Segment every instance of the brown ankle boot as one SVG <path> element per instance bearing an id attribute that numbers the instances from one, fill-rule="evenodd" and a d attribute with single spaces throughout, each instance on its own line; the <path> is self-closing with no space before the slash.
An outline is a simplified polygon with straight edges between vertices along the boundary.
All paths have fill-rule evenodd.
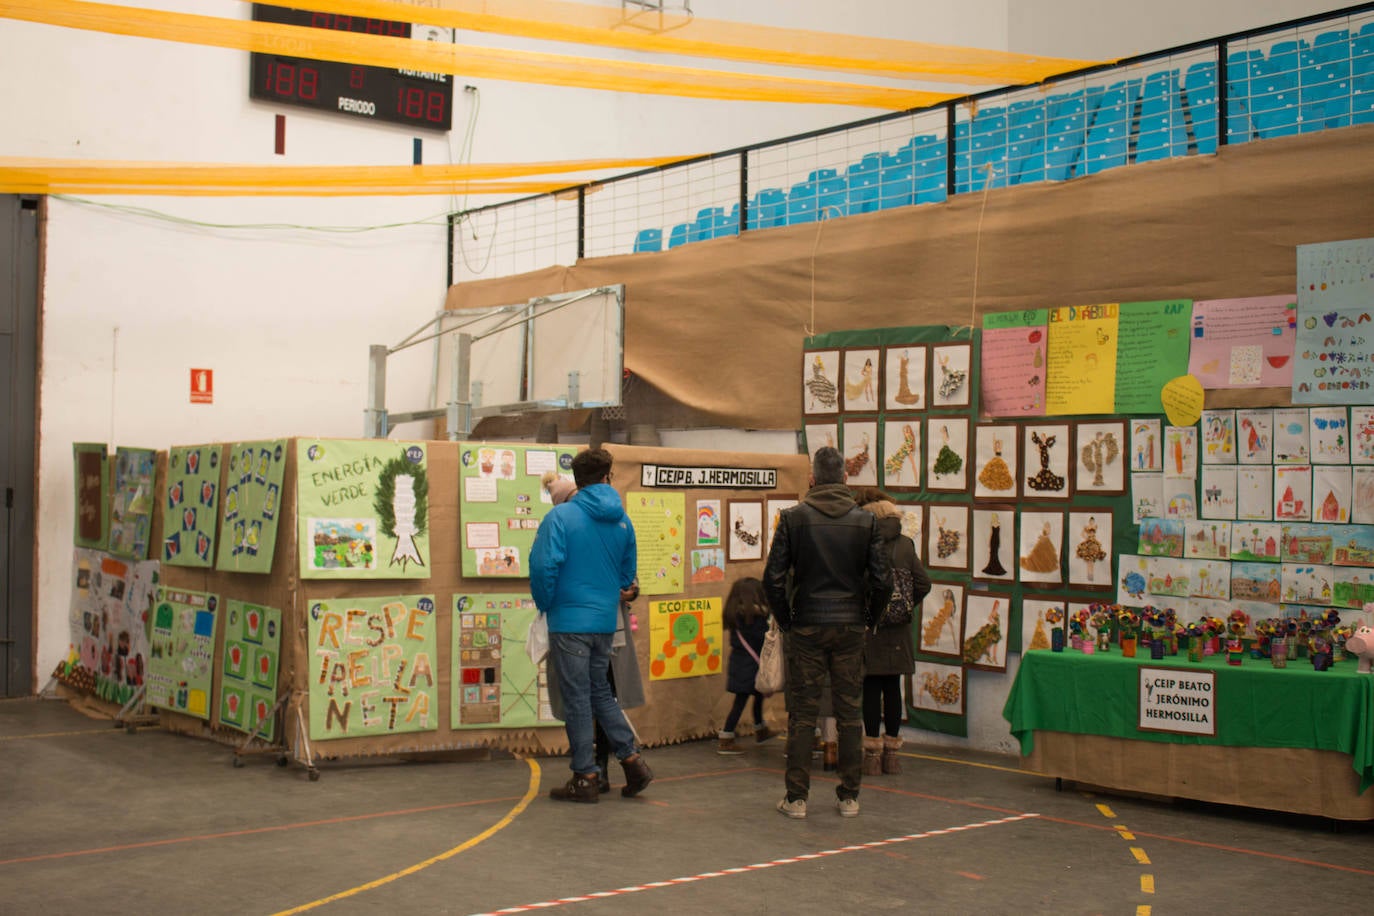
<path id="1" fill-rule="evenodd" d="M 621 794 L 625 797 L 634 797 L 649 785 L 653 778 L 652 772 L 640 753 L 636 753 L 621 761 L 627 783 L 622 789 Z"/>
<path id="2" fill-rule="evenodd" d="M 838 742 L 822 742 L 822 767 L 823 771 L 836 771 L 838 767 Z"/>
<path id="3" fill-rule="evenodd" d="M 874 776 L 883 774 L 882 756 L 883 750 L 882 738 L 878 737 L 872 737 L 864 736 L 863 741 L 863 748 L 864 752 L 862 770 L 862 776 Z"/>
<path id="4" fill-rule="evenodd" d="M 585 803 L 599 803 L 599 793 L 597 774 L 589 774 L 574 774 L 565 785 L 552 789 L 549 794 L 551 799 Z"/>
<path id="5" fill-rule="evenodd" d="M 881 763 L 882 773 L 892 775 L 901 774 L 901 767 L 898 752 L 904 743 L 901 737 L 883 735 L 882 740 Z"/>

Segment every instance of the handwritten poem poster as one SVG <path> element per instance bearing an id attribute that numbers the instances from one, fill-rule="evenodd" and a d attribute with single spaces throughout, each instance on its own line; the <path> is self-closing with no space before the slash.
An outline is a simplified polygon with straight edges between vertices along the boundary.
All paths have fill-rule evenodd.
<path id="1" fill-rule="evenodd" d="M 1297 304 L 1296 359 L 1292 382 L 1292 402 L 1299 404 L 1368 404 L 1374 397 L 1374 278 L 1374 238 L 1297 246 L 1298 300 Z"/>
<path id="2" fill-rule="evenodd" d="M 1187 371 L 1189 350 L 1188 343 L 1190 304 L 1187 300 L 1121 303 L 1118 319 L 1116 356 L 1115 413 L 1123 414 L 1158 413 L 1162 411 L 1160 391 L 1169 380 Z"/>
<path id="3" fill-rule="evenodd" d="M 985 315 L 981 338 L 982 356 L 980 362 L 982 408 L 988 416 L 1040 416 L 1045 414 L 1047 324 L 1049 310 L 1039 309 Z"/>
<path id="4" fill-rule="evenodd" d="M 684 590 L 685 568 L 685 495 L 680 492 L 631 491 L 625 496 L 626 510 L 635 530 L 638 554 L 638 574 L 641 592 L 647 595 L 679 594 Z"/>
<path id="5" fill-rule="evenodd" d="M 1293 356 L 1297 315 L 1295 297 L 1284 295 L 1193 302 L 1188 371 L 1207 389 L 1256 387 L 1288 387 L 1293 379 Z"/>
<path id="6" fill-rule="evenodd" d="M 1049 310 L 1046 398 L 1046 413 L 1050 415 L 1107 414 L 1114 412 L 1119 304 L 1101 304 L 1095 305 L 1061 307 Z"/>

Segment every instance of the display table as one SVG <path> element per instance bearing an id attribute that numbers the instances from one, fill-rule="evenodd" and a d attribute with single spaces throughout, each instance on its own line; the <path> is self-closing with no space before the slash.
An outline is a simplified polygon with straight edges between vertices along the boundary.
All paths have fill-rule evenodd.
<path id="1" fill-rule="evenodd" d="M 1147 653 L 1126 659 L 1117 652 L 1088 655 L 1067 649 L 1062 653 L 1034 650 L 1023 657 L 1003 712 L 1022 748 L 1022 768 L 1110 788 L 1348 819 L 1374 819 L 1374 793 L 1365 791 L 1374 781 L 1374 676 L 1357 674 L 1355 661 L 1342 662 L 1325 672 L 1316 672 L 1306 659 L 1290 661 L 1285 669 L 1274 669 L 1269 660 L 1246 658 L 1242 666 L 1229 666 L 1221 655 L 1190 664 L 1184 654 L 1151 661 Z M 1144 731 L 1137 729 L 1141 667 L 1215 672 L 1215 737 Z"/>

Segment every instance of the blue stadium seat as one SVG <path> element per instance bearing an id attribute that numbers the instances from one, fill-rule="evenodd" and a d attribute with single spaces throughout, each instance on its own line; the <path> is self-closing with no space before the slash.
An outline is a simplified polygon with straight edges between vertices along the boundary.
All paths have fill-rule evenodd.
<path id="1" fill-rule="evenodd" d="M 994 187 L 1004 186 L 1008 183 L 1007 150 L 1008 140 L 1007 119 L 1002 107 L 994 107 L 979 111 L 971 122 L 970 133 L 970 166 L 969 190 L 980 190 L 989 184 Z"/>
<path id="2" fill-rule="evenodd" d="M 1186 155 L 1189 150 L 1179 82 L 1179 70 L 1172 69 L 1152 73 L 1146 77 L 1140 103 L 1140 115 L 1137 123 L 1134 161 L 1141 162 Z"/>
<path id="3" fill-rule="evenodd" d="M 638 231 L 635 238 L 633 252 L 662 251 L 662 228 L 646 228 Z"/>
<path id="4" fill-rule="evenodd" d="M 1044 179 L 1052 181 L 1066 180 L 1072 176 L 1083 153 L 1088 122 L 1102 96 L 1102 88 L 1094 88 L 1050 97 L 1046 104 L 1046 134 L 1044 160 L 1045 164 Z"/>
<path id="5" fill-rule="evenodd" d="M 670 232 L 668 248 L 672 249 L 688 243 L 690 233 L 694 227 L 694 223 L 683 223 L 674 226 Z"/>
<path id="6" fill-rule="evenodd" d="M 1008 142 L 1006 160 L 1006 184 L 1020 184 L 1037 182 L 1044 179 L 1044 157 L 1046 126 L 1046 101 L 1038 98 L 1014 103 L 1008 108 Z"/>
<path id="7" fill-rule="evenodd" d="M 916 177 L 914 202 L 919 204 L 943 201 L 947 199 L 947 177 L 943 169 L 938 172 Z"/>
<path id="8" fill-rule="evenodd" d="M 1205 154 L 1215 153 L 1217 146 L 1217 67 L 1214 61 L 1204 61 L 1191 64 L 1184 77 L 1183 100 L 1192 129 L 1193 143 L 1197 152 Z"/>
<path id="9" fill-rule="evenodd" d="M 714 220 L 712 228 L 712 238 L 717 238 L 725 236 L 737 236 L 740 230 L 739 225 L 739 204 L 735 203 L 728 214 L 722 212 L 717 214 Z"/>
<path id="10" fill-rule="evenodd" d="M 1319 34 L 1310 51 L 1303 53 L 1299 84 L 1300 111 L 1299 130 L 1304 133 L 1345 126 L 1350 123 L 1351 67 L 1351 48 L 1348 31 L 1341 30 Z"/>
<path id="11" fill-rule="evenodd" d="M 848 166 L 846 170 L 847 197 L 848 203 L 847 212 L 851 214 L 869 212 L 878 209 L 879 201 L 880 172 L 882 164 L 882 153 L 872 152 L 865 155 L 861 161 Z"/>
<path id="12" fill-rule="evenodd" d="M 1356 124 L 1367 123 L 1374 123 L 1374 22 L 1365 24 L 1351 44 L 1351 122 Z"/>
<path id="13" fill-rule="evenodd" d="M 1227 95 L 1226 134 L 1228 143 L 1242 143 L 1254 138 L 1254 129 L 1250 119 L 1251 65 L 1264 57 L 1260 50 L 1232 52 L 1227 59 Z"/>
<path id="14" fill-rule="evenodd" d="M 793 185 L 787 197 L 787 221 L 789 225 L 802 224 L 843 215 L 846 209 L 846 180 L 838 176 L 835 169 L 820 169 L 810 173 L 807 181 Z"/>
<path id="15" fill-rule="evenodd" d="M 885 209 L 912 204 L 914 200 L 915 186 L 915 166 L 911 164 L 901 164 L 884 168 L 880 174 L 879 197 L 879 209 Z"/>
<path id="16" fill-rule="evenodd" d="M 1086 138 L 1084 156 L 1079 162 L 1074 174 L 1090 174 L 1127 164 L 1133 111 L 1140 93 L 1142 80 L 1136 78 L 1118 82 L 1109 87 L 1101 97 Z"/>
<path id="17" fill-rule="evenodd" d="M 1299 133 L 1300 96 L 1298 91 L 1302 44 L 1295 40 L 1285 40 L 1272 45 L 1267 56 L 1251 62 L 1249 109 L 1256 135 L 1260 138 L 1271 138 Z"/>
<path id="18" fill-rule="evenodd" d="M 779 189 L 763 189 L 756 193 L 750 201 L 746 229 L 755 229 L 787 225 L 787 200 L 785 192 Z"/>
<path id="19" fill-rule="evenodd" d="M 700 209 L 688 235 L 688 243 L 708 240 L 713 238 L 716 217 L 720 215 L 723 219 L 724 211 L 721 207 Z"/>

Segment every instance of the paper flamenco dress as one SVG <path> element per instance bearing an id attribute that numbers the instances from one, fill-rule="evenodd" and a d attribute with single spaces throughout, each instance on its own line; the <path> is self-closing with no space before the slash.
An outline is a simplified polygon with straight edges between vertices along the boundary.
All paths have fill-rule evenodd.
<path id="1" fill-rule="evenodd" d="M 1050 649 L 1051 645 L 1045 630 L 1045 624 L 1043 614 L 1037 617 L 1033 634 L 1028 649 L 1032 650 L 1039 649 Z"/>
<path id="2" fill-rule="evenodd" d="M 825 375 L 823 362 L 818 355 L 814 360 L 812 366 L 812 375 L 806 382 L 806 386 L 814 401 L 827 408 L 834 408 L 837 404 L 837 389 L 835 384 Z"/>
<path id="3" fill-rule="evenodd" d="M 947 558 L 958 551 L 960 543 L 960 532 L 956 529 L 946 529 L 941 522 L 937 522 L 938 533 L 937 546 L 937 556 L 942 559 Z"/>
<path id="4" fill-rule="evenodd" d="M 990 558 L 987 564 L 983 567 L 982 572 L 990 576 L 1006 576 L 1007 571 L 1000 562 L 1000 522 L 994 518 L 991 525 L 989 539 L 989 552 Z"/>
<path id="5" fill-rule="evenodd" d="M 966 371 L 961 369 L 950 369 L 948 356 L 943 355 L 939 356 L 939 365 L 941 373 L 941 380 L 938 391 L 941 398 L 947 400 L 953 397 L 963 385 L 967 377 Z"/>
<path id="6" fill-rule="evenodd" d="M 894 399 L 898 404 L 907 405 L 920 405 L 921 395 L 913 392 L 910 387 L 908 374 L 909 364 L 908 354 L 904 351 L 899 358 L 899 390 Z"/>
<path id="7" fill-rule="evenodd" d="M 979 482 L 989 490 L 999 491 L 1013 489 L 1015 485 L 1007 464 L 1002 457 L 1002 451 L 1003 445 L 1001 439 L 993 438 L 994 457 L 983 467 L 978 476 Z"/>
<path id="8" fill-rule="evenodd" d="M 963 465 L 963 458 L 949 446 L 949 436 L 947 427 L 942 427 L 943 442 L 933 465 L 933 471 L 936 476 L 942 476 L 959 474 Z"/>
<path id="9" fill-rule="evenodd" d="M 913 475 L 913 484 L 919 480 L 916 465 L 916 442 L 913 427 L 909 424 L 905 424 L 902 429 L 903 441 L 889 456 L 884 464 L 885 472 L 889 480 L 898 480 L 902 474 L 904 462 L 910 463 Z"/>
<path id="10" fill-rule="evenodd" d="M 1027 486 L 1031 489 L 1043 492 L 1055 492 L 1063 490 L 1065 482 L 1065 478 L 1052 472 L 1049 467 L 1050 461 L 1050 448 L 1055 444 L 1057 437 L 1053 435 L 1048 435 L 1042 438 L 1038 432 L 1032 432 L 1031 437 L 1032 443 L 1036 445 L 1039 451 L 1041 468 L 1035 475 L 1027 480 Z"/>
<path id="11" fill-rule="evenodd" d="M 873 387 L 873 371 L 872 360 L 868 358 L 865 362 L 858 379 L 855 381 L 845 380 L 845 395 L 847 402 L 863 400 L 872 402 L 876 400 Z"/>
<path id="12" fill-rule="evenodd" d="M 1000 627 L 999 602 L 994 602 L 988 621 L 974 634 L 965 641 L 963 648 L 963 661 L 967 664 L 976 664 L 985 657 L 996 665 L 996 656 L 995 651 L 1002 638 Z"/>
<path id="13" fill-rule="evenodd" d="M 1055 545 L 1049 537 L 1049 526 L 1047 523 L 1044 529 L 1037 539 L 1029 553 L 1020 559 L 1020 565 L 1022 569 L 1031 572 L 1041 573 L 1056 572 L 1059 568 L 1059 556 Z"/>
<path id="14" fill-rule="evenodd" d="M 1088 570 L 1088 578 L 1091 579 L 1092 568 L 1095 563 L 1105 559 L 1106 555 L 1097 539 L 1097 525 L 1091 518 L 1082 530 L 1082 538 L 1076 548 L 1076 556 L 1087 564 Z"/>

